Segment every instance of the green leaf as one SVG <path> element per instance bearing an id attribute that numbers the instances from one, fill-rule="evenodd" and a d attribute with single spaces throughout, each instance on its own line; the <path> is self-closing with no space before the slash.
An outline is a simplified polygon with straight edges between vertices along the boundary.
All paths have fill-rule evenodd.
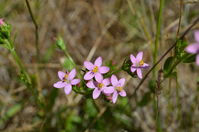
<path id="1" fill-rule="evenodd" d="M 163 68 L 164 71 L 168 71 L 170 69 L 173 64 L 175 60 L 175 57 L 171 56 L 172 57 L 168 57 L 165 62 Z"/>
<path id="2" fill-rule="evenodd" d="M 174 63 L 175 65 L 175 57 L 171 56 L 172 57 L 168 57 L 164 64 L 163 69 L 164 75 L 165 77 L 170 76 L 168 75 L 172 72 L 173 68 L 172 70 Z"/>
<path id="3" fill-rule="evenodd" d="M 182 61 L 184 63 L 191 63 L 195 62 L 196 58 L 196 55 L 194 54 L 189 54 L 187 53 Z"/>

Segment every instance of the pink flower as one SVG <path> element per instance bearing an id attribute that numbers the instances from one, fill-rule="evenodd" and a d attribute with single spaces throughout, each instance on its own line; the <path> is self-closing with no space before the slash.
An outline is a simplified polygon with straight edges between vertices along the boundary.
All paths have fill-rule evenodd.
<path id="1" fill-rule="evenodd" d="M 136 71 L 139 78 L 141 79 L 142 77 L 142 69 L 148 68 L 150 66 L 148 64 L 144 63 L 143 59 L 142 61 L 143 56 L 143 52 L 139 52 L 135 58 L 131 53 L 130 57 L 131 63 L 132 61 L 131 72 L 135 72 Z"/>
<path id="2" fill-rule="evenodd" d="M 97 99 L 100 95 L 103 91 L 105 94 L 109 94 L 114 92 L 114 88 L 112 87 L 108 87 L 109 84 L 110 86 L 110 79 L 108 78 L 105 79 L 101 78 L 99 79 L 98 77 L 96 81 L 90 80 L 87 84 L 86 83 L 87 87 L 94 89 L 93 93 L 92 96 L 93 94 L 93 99 Z"/>
<path id="3" fill-rule="evenodd" d="M 0 20 L 0 26 L 4 24 L 4 21 L 1 17 Z"/>
<path id="4" fill-rule="evenodd" d="M 94 76 L 95 78 L 95 80 L 99 80 L 99 79 L 103 78 L 102 75 L 103 74 L 107 73 L 109 71 L 109 67 L 105 66 L 101 66 L 102 64 L 102 58 L 100 57 L 98 57 L 95 61 L 93 65 L 91 62 L 87 61 L 84 62 L 84 66 L 89 70 L 84 76 L 85 81 L 86 80 L 91 80 Z"/>
<path id="5" fill-rule="evenodd" d="M 118 81 L 117 77 L 114 75 L 112 75 L 111 78 L 111 82 L 114 89 L 113 95 L 112 98 L 112 102 L 115 103 L 116 103 L 117 97 L 118 99 L 118 94 L 123 97 L 127 96 L 126 95 L 126 93 L 123 89 L 123 87 L 125 83 L 125 78 L 122 78 Z"/>
<path id="6" fill-rule="evenodd" d="M 199 30 L 197 30 L 197 32 L 196 30 L 194 34 L 196 42 L 191 44 L 188 46 L 187 46 L 185 50 L 189 53 L 193 54 L 197 54 L 196 59 L 196 63 L 199 67 Z"/>
<path id="7" fill-rule="evenodd" d="M 66 73 L 61 71 L 58 72 L 58 76 L 61 81 L 59 81 L 53 84 L 55 85 L 52 85 L 56 88 L 64 88 L 64 90 L 67 95 L 70 94 L 70 93 L 72 89 L 72 85 L 75 85 L 79 83 L 80 81 L 80 79 L 74 79 L 74 78 L 76 75 L 76 70 L 74 69 L 72 69 L 72 71 L 68 73 L 67 71 Z"/>

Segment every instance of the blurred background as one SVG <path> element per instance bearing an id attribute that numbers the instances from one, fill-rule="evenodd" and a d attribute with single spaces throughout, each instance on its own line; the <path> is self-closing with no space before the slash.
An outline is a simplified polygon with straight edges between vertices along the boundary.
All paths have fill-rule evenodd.
<path id="1" fill-rule="evenodd" d="M 125 88 L 127 92 L 127 97 L 119 97 L 116 104 L 109 103 L 102 98 L 96 100 L 92 100 L 91 96 L 87 97 L 73 92 L 69 95 L 65 95 L 63 89 L 57 89 L 53 88 L 53 83 L 58 82 L 57 71 L 62 70 L 66 70 L 67 66 L 64 52 L 55 46 L 58 36 L 62 38 L 65 43 L 68 52 L 80 69 L 85 59 L 93 61 L 99 56 L 102 56 L 104 63 L 107 64 L 111 63 L 117 66 L 121 66 L 125 58 L 132 54 L 136 55 L 140 51 L 144 51 L 144 61 L 152 65 L 158 13 L 160 2 L 159 0 L 28 0 L 38 26 L 38 40 L 39 54 L 40 62 L 37 61 L 35 43 L 35 28 L 26 4 L 26 0 L 0 0 L 0 16 L 8 23 L 12 25 L 12 37 L 16 51 L 28 72 L 35 81 L 34 88 L 38 93 L 35 93 L 27 89 L 25 85 L 20 81 L 19 76 L 20 70 L 11 54 L 7 49 L 0 46 L 0 131 L 13 132 L 37 132 L 41 131 L 50 132 L 134 132 L 199 132 L 199 87 L 197 83 L 199 80 L 199 68 L 194 64 L 181 64 L 176 68 L 177 77 L 167 79 L 163 82 L 161 90 L 159 92 L 158 108 L 159 120 L 156 119 L 156 112 L 153 100 L 153 95 L 150 88 L 155 85 L 148 78 L 138 91 L 136 101 L 131 96 L 140 81 L 138 78 L 131 78 L 127 73 L 123 72 L 116 74 L 120 77 L 125 77 L 127 80 Z M 158 58 L 173 44 L 176 39 L 192 22 L 199 14 L 199 1 L 195 0 L 165 0 L 162 18 L 161 31 L 161 35 L 157 52 Z M 190 32 L 185 39 L 190 43 L 194 42 L 194 30 L 199 29 L 199 23 Z M 158 66 L 157 71 L 162 68 L 162 63 Z M 181 23 L 179 28 L 179 20 L 181 16 Z"/>

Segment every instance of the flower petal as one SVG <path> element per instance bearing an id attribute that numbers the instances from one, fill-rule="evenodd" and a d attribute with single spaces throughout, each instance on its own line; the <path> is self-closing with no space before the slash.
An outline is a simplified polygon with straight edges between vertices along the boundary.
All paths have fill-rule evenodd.
<path id="1" fill-rule="evenodd" d="M 107 78 L 103 80 L 102 83 L 107 86 L 108 85 L 110 84 L 110 78 Z"/>
<path id="2" fill-rule="evenodd" d="M 110 94 L 114 92 L 114 87 L 110 86 L 111 87 L 105 87 L 103 90 L 104 93 L 106 94 Z"/>
<path id="3" fill-rule="evenodd" d="M 112 99 L 113 103 L 116 103 L 118 96 L 118 95 L 117 91 L 114 91 Z"/>
<path id="4" fill-rule="evenodd" d="M 89 88 L 93 88 L 91 89 L 95 88 L 96 88 L 96 87 L 93 82 L 94 81 L 90 81 L 85 85 Z"/>
<path id="5" fill-rule="evenodd" d="M 135 72 L 136 70 L 136 68 L 131 67 L 131 72 Z"/>
<path id="6" fill-rule="evenodd" d="M 89 80 L 93 78 L 95 74 L 91 71 L 88 71 L 84 76 L 84 80 Z"/>
<path id="7" fill-rule="evenodd" d="M 72 88 L 71 84 L 67 84 L 64 88 L 65 94 L 68 94 L 66 95 L 70 94 L 70 93 L 72 89 Z"/>
<path id="8" fill-rule="evenodd" d="M 138 69 L 137 70 L 137 74 L 140 79 L 142 79 L 142 72 L 140 68 Z"/>
<path id="9" fill-rule="evenodd" d="M 113 86 L 117 86 L 118 84 L 118 80 L 116 76 L 114 75 L 112 75 L 111 78 L 111 82 Z"/>
<path id="10" fill-rule="evenodd" d="M 95 73 L 95 78 L 98 83 L 102 83 L 103 79 L 103 76 L 99 73 Z"/>
<path id="11" fill-rule="evenodd" d="M 71 84 L 74 85 L 78 84 L 80 81 L 80 79 L 73 79 L 72 81 L 71 79 Z"/>
<path id="12" fill-rule="evenodd" d="M 123 87 L 125 83 L 125 78 L 121 78 L 119 81 L 121 87 Z"/>
<path id="13" fill-rule="evenodd" d="M 199 67 L 199 53 L 196 57 L 196 63 Z"/>
<path id="14" fill-rule="evenodd" d="M 143 57 L 143 52 L 139 52 L 136 57 L 137 62 L 138 61 L 141 61 Z"/>
<path id="15" fill-rule="evenodd" d="M 120 96 L 125 97 L 126 95 L 126 93 L 123 89 L 120 93 L 119 91 Z"/>
<path id="16" fill-rule="evenodd" d="M 52 85 L 56 88 L 61 88 L 65 87 L 67 83 L 62 81 L 59 81 L 55 83 Z"/>
<path id="17" fill-rule="evenodd" d="M 194 32 L 194 36 L 196 41 L 199 43 L 199 30 L 198 30 Z"/>
<path id="18" fill-rule="evenodd" d="M 59 71 L 58 72 L 58 76 L 60 80 L 64 80 L 63 79 L 66 74 L 65 72 Z"/>
<path id="19" fill-rule="evenodd" d="M 130 56 L 130 59 L 132 63 L 136 63 L 136 59 L 132 53 Z"/>
<path id="20" fill-rule="evenodd" d="M 197 53 L 197 52 L 199 49 L 199 43 L 192 43 L 194 44 L 190 44 L 190 45 L 186 47 L 185 51 L 189 52 L 187 53 L 192 53 L 193 54 Z"/>
<path id="21" fill-rule="evenodd" d="M 103 74 L 107 73 L 110 69 L 110 68 L 106 66 L 103 66 L 99 68 L 99 72 Z"/>
<path id="22" fill-rule="evenodd" d="M 73 70 L 69 73 L 68 78 L 70 80 L 72 80 L 76 75 L 76 69 L 71 69 Z"/>
<path id="23" fill-rule="evenodd" d="M 94 67 L 94 66 L 91 62 L 87 61 L 84 61 L 84 65 L 88 70 L 92 70 Z"/>
<path id="24" fill-rule="evenodd" d="M 95 88 L 93 92 L 93 99 L 97 99 L 99 96 L 101 92 L 102 91 L 97 89 L 99 88 Z"/>
<path id="25" fill-rule="evenodd" d="M 99 57 L 95 60 L 94 65 L 100 67 L 102 64 L 102 57 Z"/>
<path id="26" fill-rule="evenodd" d="M 143 68 L 148 68 L 149 66 L 149 64 L 145 63 L 144 63 L 142 67 Z"/>

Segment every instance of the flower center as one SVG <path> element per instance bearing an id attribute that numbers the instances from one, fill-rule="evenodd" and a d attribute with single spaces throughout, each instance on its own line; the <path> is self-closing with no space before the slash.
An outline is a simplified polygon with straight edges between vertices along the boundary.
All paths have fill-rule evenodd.
<path id="1" fill-rule="evenodd" d="M 118 86 L 117 88 L 116 86 L 116 90 L 120 92 L 123 90 L 123 87 Z"/>
<path id="2" fill-rule="evenodd" d="M 95 73 L 99 71 L 97 70 L 100 69 L 96 66 L 95 66 L 92 71 L 93 72 Z"/>
<path id="3" fill-rule="evenodd" d="M 63 81 L 65 82 L 69 82 L 68 81 L 67 77 L 68 79 L 68 74 L 65 74 L 64 78 L 63 76 Z"/>
<path id="4" fill-rule="evenodd" d="M 105 85 L 102 83 L 98 83 L 97 87 L 100 89 Z"/>
<path id="5" fill-rule="evenodd" d="M 142 59 L 139 63 L 140 66 L 143 66 L 144 65 L 144 61 Z"/>

